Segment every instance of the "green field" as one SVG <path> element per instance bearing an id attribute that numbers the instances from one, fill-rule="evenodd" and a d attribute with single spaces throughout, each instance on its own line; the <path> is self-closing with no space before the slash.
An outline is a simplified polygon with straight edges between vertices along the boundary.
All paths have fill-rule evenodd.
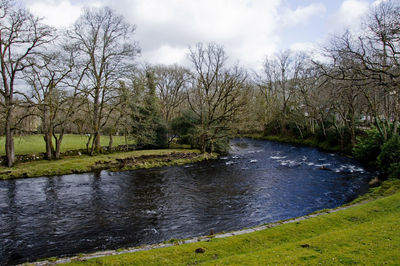
<path id="1" fill-rule="evenodd" d="M 17 155 L 24 154 L 36 154 L 45 152 L 45 143 L 42 135 L 28 135 L 26 136 L 16 136 L 14 139 L 15 148 L 15 152 Z M 86 148 L 87 137 L 84 135 L 78 135 L 68 134 L 64 136 L 61 148 L 61 152 L 64 152 L 70 150 L 82 149 Z M 125 144 L 124 136 L 114 136 L 113 139 L 113 146 L 116 146 Z M 0 140 L 0 156 L 5 154 L 5 137 L 1 135 Z M 109 136 L 101 136 L 101 146 L 108 146 Z M 132 142 L 132 140 L 129 141 Z"/>
<path id="2" fill-rule="evenodd" d="M 400 180 L 393 180 L 373 190 L 371 194 L 363 198 L 371 201 L 360 205 L 352 206 L 347 209 L 297 222 L 282 225 L 257 232 L 219 239 L 215 238 L 208 242 L 201 242 L 139 252 L 103 257 L 82 261 L 84 255 L 72 262 L 73 265 L 199 265 L 293 265 L 347 265 L 351 264 L 372 265 L 400 265 L 400 192 L 396 192 L 400 187 Z M 201 247 L 205 252 L 200 254 L 194 251 Z M 377 197 L 384 197 L 376 200 L 372 199 Z"/>
<path id="3" fill-rule="evenodd" d="M 141 168 L 148 168 L 172 165 L 177 165 L 196 162 L 209 159 L 215 159 L 217 154 L 200 154 L 200 151 L 196 150 L 180 149 L 162 149 L 160 150 L 142 150 L 123 152 L 118 152 L 110 154 L 101 154 L 94 156 L 89 156 L 84 154 L 80 156 L 73 156 L 65 157 L 59 160 L 42 160 L 19 163 L 10 168 L 4 166 L 0 166 L 0 179 L 8 179 L 26 177 L 52 176 L 76 173 L 92 172 L 94 166 L 98 165 L 99 162 L 115 162 L 120 159 L 143 156 L 156 155 L 166 155 L 174 153 L 193 153 L 198 154 L 194 157 L 189 159 L 179 159 L 167 161 L 167 162 L 156 159 L 148 159 L 126 167 L 122 169 L 117 169 L 117 171 L 131 170 Z"/>

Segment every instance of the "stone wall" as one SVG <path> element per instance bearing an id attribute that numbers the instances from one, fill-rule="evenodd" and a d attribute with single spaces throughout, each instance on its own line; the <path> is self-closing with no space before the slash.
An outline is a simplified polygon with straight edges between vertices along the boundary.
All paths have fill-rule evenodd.
<path id="1" fill-rule="evenodd" d="M 40 160 L 44 160 L 45 156 L 45 153 L 40 153 L 38 154 L 32 154 L 16 155 L 15 157 L 15 161 L 18 162 L 27 162 Z M 140 149 L 141 148 L 134 145 L 120 145 L 112 148 L 112 152 L 116 152 L 129 151 Z M 87 154 L 86 149 L 79 149 L 77 150 L 71 150 L 61 153 L 61 157 L 66 156 L 79 156 L 83 154 Z M 102 153 L 109 153 L 109 148 L 108 146 L 104 146 L 103 148 L 102 146 Z M 1 156 L 0 159 L 0 164 L 5 164 L 6 160 L 6 156 Z"/>

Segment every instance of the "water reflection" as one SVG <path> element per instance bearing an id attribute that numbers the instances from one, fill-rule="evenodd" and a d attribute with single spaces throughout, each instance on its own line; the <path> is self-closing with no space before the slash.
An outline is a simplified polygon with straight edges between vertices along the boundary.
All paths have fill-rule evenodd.
<path id="1" fill-rule="evenodd" d="M 306 214 L 319 209 L 335 207 L 353 198 L 367 188 L 366 181 L 371 174 L 350 159 L 331 154 L 323 153 L 315 149 L 255 140 L 233 140 L 232 145 L 232 154 L 219 160 L 184 166 L 114 173 L 105 172 L 45 178 L 0 181 L 0 260 L 2 264 L 17 263 L 45 257 L 68 255 L 95 250 L 117 248 L 158 242 L 174 238 L 184 238 L 207 234 L 212 230 L 216 232 L 233 230 Z"/>

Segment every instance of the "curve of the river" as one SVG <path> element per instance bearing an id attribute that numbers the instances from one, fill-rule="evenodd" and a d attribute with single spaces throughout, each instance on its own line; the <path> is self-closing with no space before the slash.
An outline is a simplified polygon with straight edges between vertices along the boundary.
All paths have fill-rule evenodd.
<path id="1" fill-rule="evenodd" d="M 72 255 L 77 253 L 155 243 L 173 238 L 178 239 L 204 235 L 214 232 L 229 231 L 304 215 L 320 209 L 336 207 L 345 203 L 367 190 L 370 174 L 354 161 L 348 158 L 323 152 L 313 148 L 258 140 L 236 139 L 231 142 L 232 151 L 229 156 L 216 160 L 182 166 L 160 168 L 113 173 L 106 171 L 96 174 L 92 173 L 30 179 L 23 179 L 0 181 L 0 264 L 11 264 L 35 260 L 47 257 Z"/>

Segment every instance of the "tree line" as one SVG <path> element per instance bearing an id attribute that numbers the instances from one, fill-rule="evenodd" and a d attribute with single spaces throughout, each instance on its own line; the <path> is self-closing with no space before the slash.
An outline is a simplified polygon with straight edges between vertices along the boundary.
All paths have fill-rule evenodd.
<path id="1" fill-rule="evenodd" d="M 119 134 L 135 139 L 139 147 L 166 147 L 175 140 L 206 151 L 226 151 L 230 136 L 254 134 L 293 136 L 302 139 L 311 139 L 354 153 L 361 158 L 374 162 L 382 151 L 382 145 L 399 136 L 400 103 L 399 68 L 400 36 L 400 5 L 394 1 L 384 1 L 373 7 L 363 21 L 362 30 L 356 33 L 349 31 L 331 38 L 331 42 L 317 51 L 319 55 L 284 50 L 266 58 L 261 73 L 252 72 L 228 62 L 228 57 L 223 47 L 215 43 L 199 44 L 189 48 L 188 57 L 191 66 L 139 65 L 135 61 L 141 50 L 133 37 L 135 26 L 130 24 L 120 15 L 108 8 L 86 9 L 73 26 L 65 30 L 51 28 L 24 9 L 16 8 L 10 1 L 2 0 L 0 19 L 1 109 L 2 107 L 1 130 L 6 137 L 7 165 L 12 166 L 14 162 L 13 134 L 29 133 L 26 124 L 32 117 L 40 121 L 34 130 L 42 134 L 46 144 L 46 159 L 59 158 L 64 133 L 87 134 L 87 153 L 92 154 L 101 152 L 100 137 L 109 135 L 109 150 L 112 150 L 112 135 Z"/>
<path id="2" fill-rule="evenodd" d="M 256 122 L 254 130 L 263 130 L 265 135 L 290 135 L 302 139 L 311 139 L 328 147 L 338 146 L 340 150 L 353 155 L 364 162 L 373 164 L 385 172 L 396 177 L 400 177 L 400 147 L 399 130 L 400 108 L 400 7 L 397 1 L 382 1 L 380 4 L 373 6 L 360 25 L 360 30 L 356 32 L 346 31 L 331 38 L 329 43 L 318 50 L 318 57 L 308 54 L 283 51 L 265 59 L 263 73 L 258 74 L 255 82 L 259 89 L 253 100 L 254 112 L 256 121 L 263 121 L 262 126 Z"/>
<path id="3" fill-rule="evenodd" d="M 14 134 L 31 133 L 32 129 L 25 125 L 31 121 L 39 121 L 32 131 L 42 133 L 45 141 L 47 159 L 59 158 L 63 138 L 66 133 L 86 134 L 88 138 L 86 146 L 89 154 L 101 152 L 100 139 L 102 135 L 109 135 L 109 150 L 112 150 L 112 135 L 123 134 L 127 137 L 134 137 L 140 147 L 165 147 L 178 136 L 178 132 L 173 132 L 171 124 L 175 124 L 175 131 L 180 131 L 179 121 L 173 120 L 187 109 L 185 120 L 190 117 L 186 130 L 191 132 L 190 143 L 204 151 L 211 149 L 215 140 L 227 136 L 224 132 L 243 103 L 236 98 L 247 88 L 245 71 L 237 67 L 231 67 L 226 64 L 226 56 L 222 47 L 215 44 L 204 46 L 199 44 L 190 51 L 190 58 L 195 70 L 190 70 L 180 66 L 138 66 L 135 60 L 141 50 L 133 38 L 135 26 L 128 23 L 125 18 L 107 7 L 101 8 L 85 9 L 73 26 L 65 30 L 59 30 L 43 24 L 41 20 L 26 10 L 15 6 L 12 1 L 2 0 L 0 22 L 1 106 L 2 110 L 1 129 L 6 139 L 5 147 L 8 167 L 15 163 Z"/>

